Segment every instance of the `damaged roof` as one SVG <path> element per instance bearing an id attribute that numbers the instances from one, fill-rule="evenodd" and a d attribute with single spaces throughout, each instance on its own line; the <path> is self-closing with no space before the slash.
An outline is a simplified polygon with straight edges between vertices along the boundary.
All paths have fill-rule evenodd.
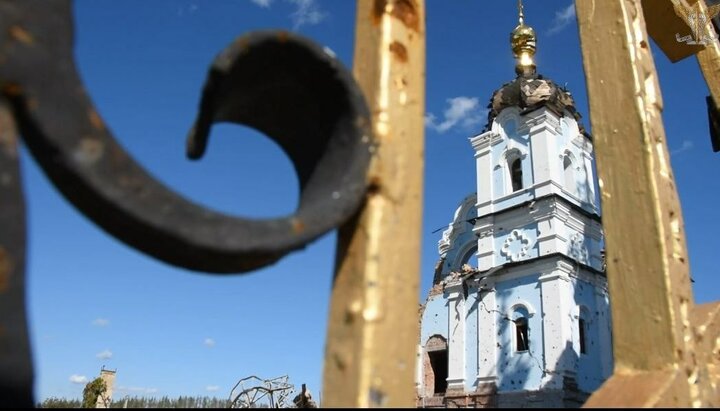
<path id="1" fill-rule="evenodd" d="M 568 90 L 559 86 L 553 81 L 535 73 L 521 74 L 514 80 L 505 84 L 494 92 L 490 100 L 489 108 L 488 121 L 484 131 L 488 131 L 493 121 L 505 108 L 514 107 L 519 107 L 522 113 L 530 112 L 544 106 L 560 116 L 564 116 L 567 112 L 571 113 L 578 124 L 582 133 L 589 136 L 580 122 L 581 116 L 576 109 L 574 99 Z"/>

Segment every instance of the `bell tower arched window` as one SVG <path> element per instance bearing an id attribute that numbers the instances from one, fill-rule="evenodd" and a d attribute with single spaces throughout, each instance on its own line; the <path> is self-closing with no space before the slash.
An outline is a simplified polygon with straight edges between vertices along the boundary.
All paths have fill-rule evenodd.
<path id="1" fill-rule="evenodd" d="M 575 177 L 573 171 L 573 162 L 569 155 L 563 156 L 564 182 L 565 188 L 569 191 L 573 193 L 575 192 Z"/>
<path id="2" fill-rule="evenodd" d="M 583 355 L 588 353 L 589 348 L 588 343 L 588 334 L 589 328 L 588 326 L 589 312 L 588 308 L 584 306 L 580 306 L 579 310 L 578 321 L 578 330 L 579 354 Z"/>
<path id="3" fill-rule="evenodd" d="M 528 328 L 528 321 L 526 317 L 520 317 L 514 320 L 515 330 L 515 351 L 519 352 L 529 351 Z"/>
<path id="4" fill-rule="evenodd" d="M 585 319 L 581 317 L 580 317 L 578 322 L 579 336 L 579 348 L 580 354 L 586 354 L 587 352 L 586 339 L 586 326 Z"/>
<path id="5" fill-rule="evenodd" d="M 512 191 L 514 192 L 523 189 L 523 180 L 521 159 L 516 157 L 509 160 L 509 166 L 511 183 Z"/>
<path id="6" fill-rule="evenodd" d="M 530 324 L 529 319 L 534 314 L 534 310 L 524 304 L 517 304 L 512 307 L 509 316 L 511 323 L 511 330 L 512 347 L 516 353 L 522 353 L 530 351 Z"/>

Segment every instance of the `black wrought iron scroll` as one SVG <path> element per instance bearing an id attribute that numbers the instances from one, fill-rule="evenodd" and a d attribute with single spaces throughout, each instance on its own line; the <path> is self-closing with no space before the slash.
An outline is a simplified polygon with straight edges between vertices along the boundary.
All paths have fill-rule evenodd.
<path id="1" fill-rule="evenodd" d="M 24 310 L 24 210 L 12 125 L 16 125 L 20 136 L 52 182 L 68 200 L 103 229 L 125 243 L 163 261 L 192 270 L 216 273 L 245 272 L 272 264 L 291 251 L 297 250 L 343 223 L 357 210 L 365 193 L 368 164 L 374 150 L 368 110 L 363 97 L 351 74 L 329 53 L 311 41 L 286 32 L 255 32 L 238 38 L 217 56 L 210 68 L 200 104 L 200 112 L 187 140 L 188 157 L 198 159 L 204 153 L 212 123 L 225 121 L 247 125 L 265 133 L 282 147 L 293 163 L 300 182 L 300 203 L 295 213 L 284 218 L 257 220 L 237 218 L 217 213 L 190 202 L 152 178 L 117 144 L 84 90 L 73 60 L 72 4 L 70 0 L 2 0 L 0 8 L 0 225 L 0 405 L 32 406 L 32 370 Z"/>

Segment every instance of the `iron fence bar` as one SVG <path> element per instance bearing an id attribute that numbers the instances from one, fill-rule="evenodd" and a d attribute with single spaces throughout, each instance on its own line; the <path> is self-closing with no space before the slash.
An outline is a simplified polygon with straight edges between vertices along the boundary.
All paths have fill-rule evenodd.
<path id="1" fill-rule="evenodd" d="M 342 182 L 353 181 L 349 193 L 325 187 L 320 198 L 302 198 L 309 210 L 330 206 L 333 224 L 317 223 L 313 216 L 273 222 L 255 229 L 275 232 L 275 248 L 241 242 L 249 230 L 246 222 L 215 214 L 187 202 L 151 179 L 117 145 L 82 89 L 72 61 L 72 26 L 69 0 L 8 0 L 0 3 L 0 92 L 0 383 L 3 405 L 32 406 L 32 369 L 24 306 L 25 217 L 16 146 L 15 120 L 31 151 L 64 194 L 98 224 L 127 243 L 168 262 L 193 269 L 220 272 L 245 271 L 268 264 L 347 220 L 340 230 L 326 349 L 323 390 L 329 406 L 414 406 L 413 380 L 418 329 L 417 317 L 422 191 L 425 42 L 425 16 L 423 0 L 358 0 L 354 74 L 363 92 L 356 90 L 335 59 L 314 44 L 285 33 L 241 37 L 217 58 L 208 77 L 198 120 L 189 140 L 189 156 L 199 158 L 205 147 L 210 126 L 214 121 L 229 120 L 256 126 L 278 141 L 292 158 L 304 189 L 318 179 L 309 172 L 327 152 L 338 158 L 359 158 Z M 661 116 L 662 102 L 640 0 L 576 0 L 578 19 L 605 217 L 608 270 L 613 315 L 615 374 L 591 398 L 586 406 L 631 405 L 717 406 L 720 359 L 720 304 L 693 305 L 681 211 L 670 165 Z M 322 135 L 314 156 L 306 159 L 290 141 L 296 136 L 273 127 L 273 117 L 256 112 L 242 112 L 255 97 L 235 75 L 247 73 L 234 64 L 254 50 L 271 57 L 280 49 L 335 74 L 328 76 L 340 83 L 322 86 L 331 101 L 340 96 L 348 108 L 319 129 L 288 108 L 283 114 L 299 121 L 310 135 Z M 719 99 L 717 43 L 697 56 L 714 100 Z M 153 243 L 183 244 L 181 257 L 142 242 L 141 235 L 149 235 Z M 247 91 L 247 100 L 228 100 L 219 91 L 225 85 Z M 97 209 L 113 209 L 114 218 L 130 223 L 130 231 L 97 214 Z M 350 136 L 353 143 L 339 148 L 328 143 L 336 136 Z M 331 168 L 320 167 L 325 175 L 338 174 Z M 323 120 L 319 113 L 308 113 L 309 118 Z M 120 199 L 126 195 L 137 197 L 128 203 Z M 295 88 L 299 101 L 308 96 Z M 367 175 L 362 161 L 371 162 Z M 362 210 L 354 213 L 361 198 Z M 371 107 L 364 107 L 363 93 Z"/>
<path id="2" fill-rule="evenodd" d="M 33 373 L 25 307 L 25 279 L 24 275 L 26 238 L 25 223 L 25 211 L 19 163 L 18 136 L 9 106 L 0 97 L 0 398 L 3 406 L 14 407 L 33 407 L 32 389 L 33 383 Z"/>
<path id="3" fill-rule="evenodd" d="M 32 370 L 25 315 L 24 288 L 24 206 L 19 179 L 14 124 L 27 147 L 56 187 L 79 210 L 107 232 L 131 246 L 165 262 L 193 270 L 215 273 L 240 273 L 266 266 L 344 223 L 357 209 L 367 190 L 367 172 L 376 144 L 365 100 L 351 73 L 325 48 L 295 34 L 278 31 L 253 32 L 238 38 L 219 54 L 210 67 L 201 100 L 199 114 L 188 138 L 188 157 L 199 158 L 205 150 L 212 124 L 221 121 L 239 123 L 258 129 L 279 144 L 292 161 L 300 183 L 300 205 L 294 214 L 284 218 L 257 220 L 229 217 L 192 203 L 155 180 L 119 146 L 86 93 L 75 66 L 73 48 L 72 2 L 68 0 L 0 0 L 0 102 L 2 109 L 0 161 L 0 327 L 0 403 L 32 406 Z"/>
<path id="4" fill-rule="evenodd" d="M 4 97 L 10 101 L 22 138 L 47 175 L 69 201 L 101 228 L 131 246 L 165 262 L 193 270 L 217 273 L 235 273 L 253 270 L 273 263 L 289 252 L 301 248 L 342 223 L 356 210 L 365 193 L 367 168 L 374 143 L 369 127 L 367 106 L 351 75 L 334 56 L 312 41 L 287 32 L 255 32 L 240 37 L 219 54 L 210 68 L 203 92 L 198 118 L 189 135 L 188 154 L 195 159 L 203 154 L 212 123 L 223 121 L 244 124 L 264 132 L 284 149 L 293 163 L 301 185 L 300 204 L 296 212 L 288 217 L 258 220 L 233 217 L 201 207 L 177 194 L 152 177 L 119 146 L 85 92 L 74 63 L 72 13 L 70 0 L 12 0 L 0 2 L 0 35 L 4 45 L 0 75 Z"/>

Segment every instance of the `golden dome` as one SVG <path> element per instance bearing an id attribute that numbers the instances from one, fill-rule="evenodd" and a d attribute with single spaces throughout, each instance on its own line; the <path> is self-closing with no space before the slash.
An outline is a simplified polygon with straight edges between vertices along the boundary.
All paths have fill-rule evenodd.
<path id="1" fill-rule="evenodd" d="M 533 28 L 524 24 L 524 16 L 522 0 L 518 0 L 519 24 L 511 33 L 510 39 L 513 53 L 517 60 L 516 69 L 516 73 L 520 75 L 531 75 L 535 73 L 535 66 L 533 58 L 536 52 L 536 46 L 537 38 Z"/>
<path id="2" fill-rule="evenodd" d="M 536 49 L 536 42 L 537 38 L 533 28 L 522 23 L 513 30 L 510 37 L 512 49 L 514 56 L 519 59 L 521 58 L 523 53 L 527 53 L 529 57 L 534 56 Z"/>

